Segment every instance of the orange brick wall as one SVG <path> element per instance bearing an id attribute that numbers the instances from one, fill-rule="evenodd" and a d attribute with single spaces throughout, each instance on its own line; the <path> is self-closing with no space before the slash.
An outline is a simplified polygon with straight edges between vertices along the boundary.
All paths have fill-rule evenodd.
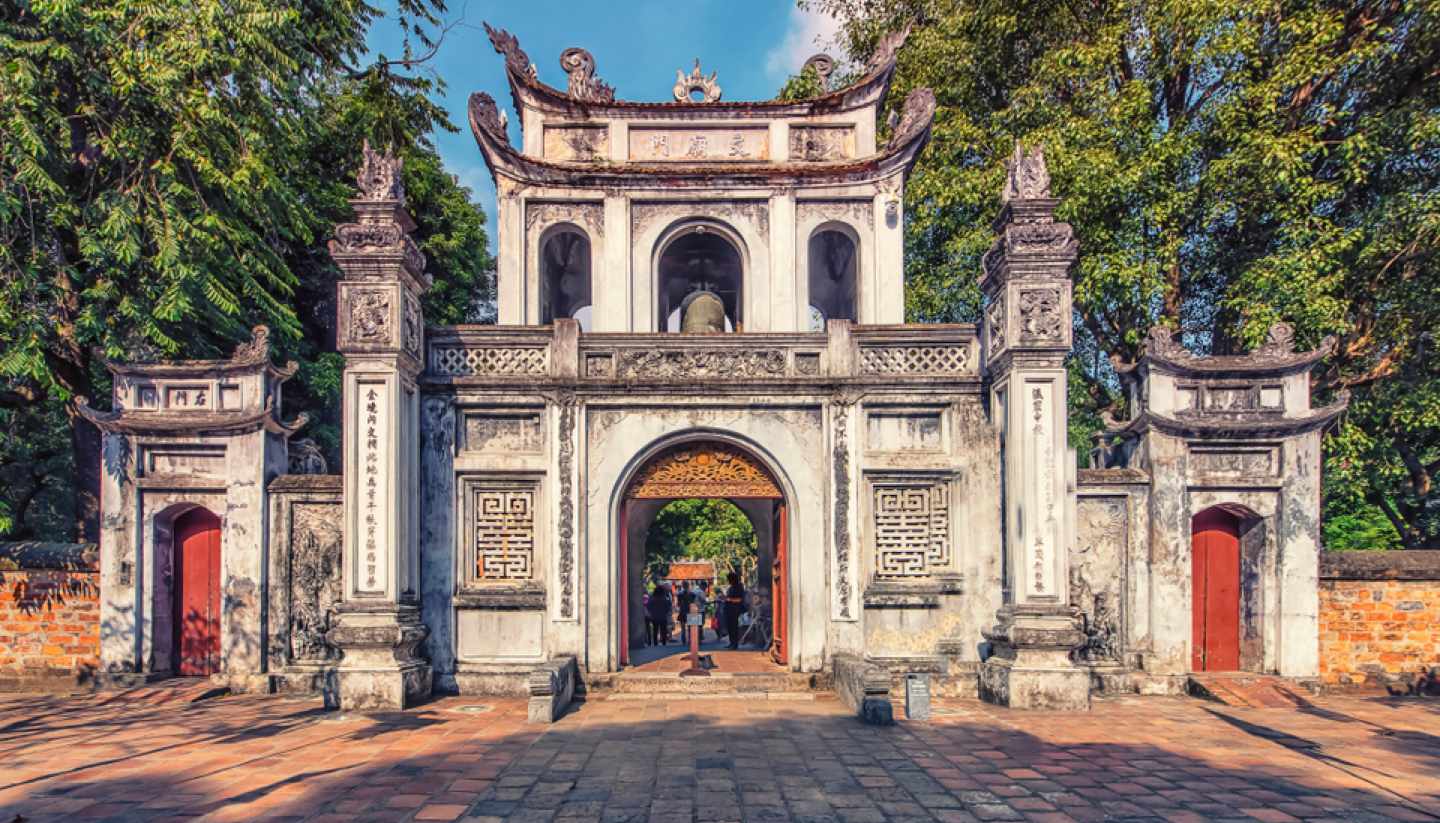
<path id="1" fill-rule="evenodd" d="M 89 571 L 19 569 L 0 571 L 0 689 L 52 688 L 90 684 L 98 666 L 99 636 L 98 573 Z"/>
<path id="2" fill-rule="evenodd" d="M 1440 665 L 1440 574 L 1434 579 L 1418 579 L 1415 571 L 1377 568 L 1407 561 L 1412 567 L 1420 554 L 1440 556 L 1440 552 L 1362 552 L 1354 555 L 1409 555 L 1405 557 L 1361 557 L 1339 558 L 1338 563 L 1322 564 L 1319 598 L 1320 674 L 1324 683 L 1340 685 L 1378 684 L 1384 682 L 1386 674 L 1411 678 L 1432 666 Z M 1382 576 L 1401 579 L 1374 579 Z"/>

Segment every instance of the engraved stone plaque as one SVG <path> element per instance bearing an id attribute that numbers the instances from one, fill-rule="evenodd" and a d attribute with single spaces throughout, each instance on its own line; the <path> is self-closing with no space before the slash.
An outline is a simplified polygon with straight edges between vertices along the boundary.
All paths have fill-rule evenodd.
<path id="1" fill-rule="evenodd" d="M 713 128 L 639 127 L 629 130 L 629 155 L 632 162 L 734 162 L 763 161 L 769 159 L 769 131 L 764 128 Z"/>

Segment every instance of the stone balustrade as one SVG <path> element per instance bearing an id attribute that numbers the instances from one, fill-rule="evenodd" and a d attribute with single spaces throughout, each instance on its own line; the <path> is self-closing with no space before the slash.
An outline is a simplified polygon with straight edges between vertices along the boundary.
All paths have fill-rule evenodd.
<path id="1" fill-rule="evenodd" d="M 562 321 L 551 327 L 461 326 L 430 328 L 425 378 L 430 382 L 510 381 L 532 383 L 539 379 L 609 383 L 668 383 L 728 377 L 738 382 L 854 380 L 860 382 L 980 380 L 980 357 L 977 327 L 967 324 L 880 326 L 855 326 L 845 321 L 831 322 L 823 333 L 746 333 L 719 335 L 580 333 L 573 321 Z"/>

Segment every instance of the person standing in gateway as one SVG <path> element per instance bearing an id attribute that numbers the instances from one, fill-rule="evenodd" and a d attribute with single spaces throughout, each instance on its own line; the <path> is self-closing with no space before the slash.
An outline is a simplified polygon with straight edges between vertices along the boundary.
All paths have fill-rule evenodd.
<path id="1" fill-rule="evenodd" d="M 723 602 L 724 618 L 727 635 L 729 639 L 729 648 L 733 650 L 738 649 L 740 636 L 739 627 L 740 616 L 744 609 L 745 589 L 738 574 L 732 571 L 727 575 L 728 585 Z"/>

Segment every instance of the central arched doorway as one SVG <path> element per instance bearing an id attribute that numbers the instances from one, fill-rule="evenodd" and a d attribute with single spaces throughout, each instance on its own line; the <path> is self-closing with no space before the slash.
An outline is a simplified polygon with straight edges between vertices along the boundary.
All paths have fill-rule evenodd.
<path id="1" fill-rule="evenodd" d="M 639 599 L 644 590 L 644 537 L 660 510 L 676 500 L 725 500 L 739 508 L 755 527 L 760 547 L 756 596 L 762 598 L 758 607 L 767 611 L 768 648 L 760 649 L 781 666 L 789 663 L 788 623 L 789 519 L 784 493 L 771 472 L 752 453 L 734 444 L 716 440 L 693 440 L 662 448 L 641 465 L 626 488 L 621 503 L 619 545 L 621 581 L 620 590 L 620 663 L 630 666 L 632 645 L 639 645 L 644 636 L 644 621 Z"/>

